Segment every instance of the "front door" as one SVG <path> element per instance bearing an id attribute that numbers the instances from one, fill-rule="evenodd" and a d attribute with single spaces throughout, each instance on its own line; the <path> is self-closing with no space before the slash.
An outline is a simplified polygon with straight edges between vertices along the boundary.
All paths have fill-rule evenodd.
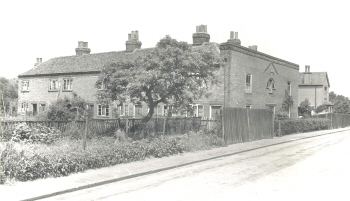
<path id="1" fill-rule="evenodd" d="M 37 113 L 37 104 L 33 104 L 33 115 L 36 115 Z"/>

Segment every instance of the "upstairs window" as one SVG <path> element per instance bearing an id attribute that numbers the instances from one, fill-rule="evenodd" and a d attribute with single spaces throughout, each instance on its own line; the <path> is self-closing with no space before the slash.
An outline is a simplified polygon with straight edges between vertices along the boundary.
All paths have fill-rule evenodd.
<path id="1" fill-rule="evenodd" d="M 247 74 L 246 77 L 246 85 L 245 92 L 248 93 L 252 93 L 252 74 Z"/>
<path id="2" fill-rule="evenodd" d="M 22 91 L 29 91 L 29 81 L 22 81 Z"/>
<path id="3" fill-rule="evenodd" d="M 58 80 L 50 80 L 49 91 L 58 91 L 59 87 L 59 83 Z"/>
<path id="4" fill-rule="evenodd" d="M 73 80 L 71 79 L 63 79 L 63 90 L 70 91 L 72 90 L 72 84 Z"/>
<path id="5" fill-rule="evenodd" d="M 273 78 L 270 78 L 267 84 L 267 89 L 271 90 L 270 91 L 270 93 L 273 93 L 273 90 L 275 90 L 275 82 Z"/>
<path id="6" fill-rule="evenodd" d="M 288 82 L 288 90 L 290 97 L 292 95 L 291 90 L 291 82 Z"/>
<path id="7" fill-rule="evenodd" d="M 98 105 L 98 116 L 109 116 L 109 105 Z"/>

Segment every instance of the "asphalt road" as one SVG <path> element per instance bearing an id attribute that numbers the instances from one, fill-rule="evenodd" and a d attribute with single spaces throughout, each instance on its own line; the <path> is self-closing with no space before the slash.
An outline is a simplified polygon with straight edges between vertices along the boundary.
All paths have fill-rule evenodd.
<path id="1" fill-rule="evenodd" d="M 347 131 L 313 138 L 300 140 L 256 150 L 218 159 L 212 160 L 158 173 L 135 178 L 97 187 L 75 192 L 53 197 L 45 200 L 153 200 L 221 200 L 225 199 L 234 200 L 327 200 L 350 200 L 350 131 Z"/>

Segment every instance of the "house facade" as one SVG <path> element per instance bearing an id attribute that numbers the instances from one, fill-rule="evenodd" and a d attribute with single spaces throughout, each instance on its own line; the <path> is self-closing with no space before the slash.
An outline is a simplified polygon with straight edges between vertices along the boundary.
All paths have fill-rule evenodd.
<path id="1" fill-rule="evenodd" d="M 276 112 L 282 108 L 282 104 L 287 92 L 297 104 L 298 99 L 299 65 L 257 51 L 257 46 L 252 46 L 248 48 L 242 46 L 237 33 L 231 32 L 229 41 L 219 44 L 210 42 L 210 36 L 205 25 L 199 25 L 193 35 L 193 48 L 208 48 L 215 54 L 219 54 L 224 62 L 223 66 L 214 67 L 219 79 L 217 84 L 209 86 L 207 94 L 193 104 L 193 116 L 206 117 L 216 117 L 221 114 L 221 109 L 224 105 L 232 107 L 263 109 L 268 108 Z M 92 118 L 115 118 L 113 111 L 117 110 L 119 115 L 138 118 L 148 115 L 148 108 L 146 104 L 135 104 L 128 102 L 120 106 L 113 104 L 104 106 L 98 103 L 96 95 L 99 89 L 95 85 L 104 64 L 121 60 L 132 59 L 149 52 L 152 48 L 146 49 L 141 49 L 138 31 L 133 31 L 128 37 L 125 51 L 98 53 L 92 54 L 87 42 L 78 41 L 78 46 L 75 50 L 76 54 L 72 56 L 54 58 L 44 62 L 39 58 L 33 69 L 19 75 L 18 110 L 19 114 L 31 113 L 36 114 L 48 109 L 48 106 L 64 96 L 71 96 L 73 92 L 87 101 L 92 111 Z M 155 110 L 154 116 L 164 116 L 171 106 L 160 104 Z M 297 108 L 296 103 L 290 110 L 291 117 L 297 117 Z"/>
<path id="2" fill-rule="evenodd" d="M 303 100 L 308 99 L 312 107 L 315 109 L 319 106 L 323 105 L 327 106 L 327 110 L 324 112 L 332 112 L 332 108 L 333 104 L 329 101 L 329 92 L 330 84 L 327 72 L 311 72 L 310 70 L 310 66 L 306 64 L 305 68 L 305 72 L 301 72 L 300 75 L 298 90 L 298 101 L 299 99 L 298 106 Z"/>

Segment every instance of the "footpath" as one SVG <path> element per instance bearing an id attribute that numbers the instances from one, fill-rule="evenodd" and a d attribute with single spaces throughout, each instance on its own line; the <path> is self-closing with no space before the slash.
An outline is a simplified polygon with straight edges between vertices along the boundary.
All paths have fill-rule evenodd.
<path id="1" fill-rule="evenodd" d="M 333 134 L 350 129 L 349 127 L 339 129 L 319 131 L 278 137 L 271 139 L 266 139 L 250 142 L 235 144 L 224 147 L 201 151 L 187 153 L 160 158 L 152 158 L 141 161 L 117 165 L 100 169 L 90 170 L 80 173 L 70 175 L 66 177 L 54 178 L 50 178 L 33 181 L 23 182 L 17 182 L 12 185 L 0 185 L 0 192 L 1 200 L 35 200 L 43 198 L 48 198 L 58 194 L 62 194 L 105 184 L 149 174 L 172 169 L 191 164 L 204 161 L 236 154 L 247 151 L 257 149 L 262 149 L 265 147 L 288 142 L 322 135 Z"/>

